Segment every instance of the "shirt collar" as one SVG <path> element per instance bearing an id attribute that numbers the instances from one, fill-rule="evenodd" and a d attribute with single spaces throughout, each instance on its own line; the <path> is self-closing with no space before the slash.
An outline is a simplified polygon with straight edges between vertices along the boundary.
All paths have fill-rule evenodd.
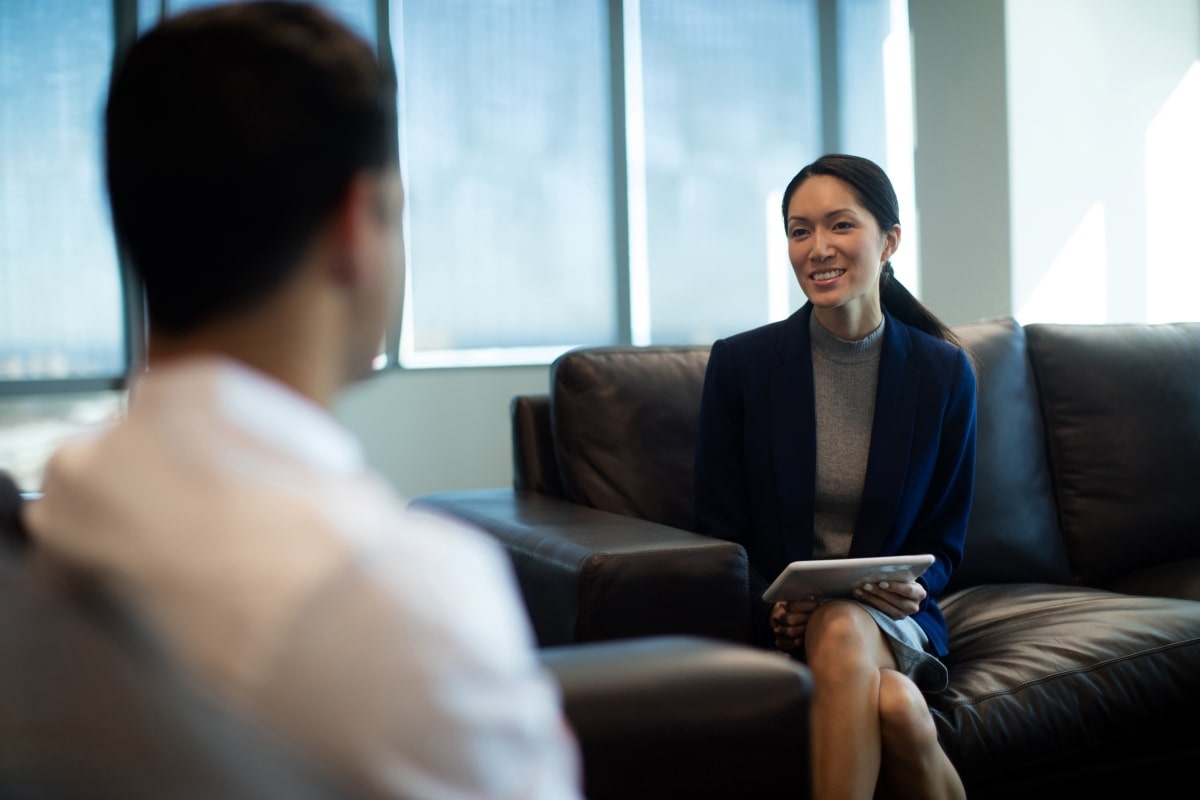
<path id="1" fill-rule="evenodd" d="M 317 469 L 345 473 L 362 471 L 365 461 L 360 444 L 328 411 L 276 379 L 235 360 L 217 356 L 198 356 L 154 367 L 136 377 L 130 387 L 129 414 L 134 415 L 144 413 L 167 416 L 192 415 L 201 409 Z"/>

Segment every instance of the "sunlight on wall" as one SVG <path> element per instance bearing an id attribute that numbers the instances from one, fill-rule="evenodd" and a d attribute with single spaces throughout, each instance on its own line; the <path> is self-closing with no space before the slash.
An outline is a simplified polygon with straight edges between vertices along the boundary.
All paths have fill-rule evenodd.
<path id="1" fill-rule="evenodd" d="M 919 249 L 919 225 L 915 201 L 914 114 L 910 44 L 911 38 L 906 0 L 892 0 L 890 12 L 892 28 L 883 46 L 884 54 L 885 110 L 887 137 L 887 170 L 897 195 L 902 226 L 902 242 L 893 263 L 897 278 L 916 295 L 920 296 L 918 257 Z"/>
<path id="2" fill-rule="evenodd" d="M 1090 207 L 1066 244 L 1045 273 L 1030 296 L 1014 315 L 1021 324 L 1036 322 L 1079 323 L 1101 323 L 1107 321 L 1107 251 L 1105 210 L 1103 204 L 1096 202 Z"/>
<path id="3" fill-rule="evenodd" d="M 1146 204 L 1147 322 L 1200 321 L 1200 265 L 1197 258 L 1196 224 L 1200 216 L 1200 146 L 1200 65 L 1199 61 L 1193 63 L 1160 112 L 1148 126 L 1145 145 L 1146 171 Z"/>

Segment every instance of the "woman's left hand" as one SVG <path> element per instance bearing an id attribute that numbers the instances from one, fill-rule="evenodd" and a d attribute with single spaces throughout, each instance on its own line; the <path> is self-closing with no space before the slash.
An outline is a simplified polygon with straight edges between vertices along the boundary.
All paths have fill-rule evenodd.
<path id="1" fill-rule="evenodd" d="M 869 582 L 860 584 L 853 591 L 853 597 L 869 604 L 894 619 L 902 619 L 918 611 L 921 603 L 925 598 L 927 593 L 923 585 L 916 581 L 883 580 L 876 583 Z"/>

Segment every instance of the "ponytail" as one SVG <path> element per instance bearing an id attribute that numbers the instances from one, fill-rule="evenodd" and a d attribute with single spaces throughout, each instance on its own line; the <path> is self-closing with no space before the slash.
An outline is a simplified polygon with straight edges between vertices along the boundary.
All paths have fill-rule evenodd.
<path id="1" fill-rule="evenodd" d="M 880 274 L 880 293 L 881 305 L 892 315 L 902 322 L 961 349 L 966 353 L 973 367 L 977 367 L 974 355 L 956 334 L 913 295 L 909 291 L 895 276 L 890 260 L 884 264 Z"/>

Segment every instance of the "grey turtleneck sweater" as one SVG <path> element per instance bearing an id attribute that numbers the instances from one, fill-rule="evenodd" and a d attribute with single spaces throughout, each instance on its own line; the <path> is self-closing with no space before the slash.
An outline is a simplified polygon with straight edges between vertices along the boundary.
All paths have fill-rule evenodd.
<path id="1" fill-rule="evenodd" d="M 814 524 L 814 559 L 847 557 L 863 490 L 873 423 L 877 381 L 884 326 L 883 322 L 860 342 L 840 339 L 821 325 L 814 314 L 810 319 L 816 426 L 816 474 Z"/>

